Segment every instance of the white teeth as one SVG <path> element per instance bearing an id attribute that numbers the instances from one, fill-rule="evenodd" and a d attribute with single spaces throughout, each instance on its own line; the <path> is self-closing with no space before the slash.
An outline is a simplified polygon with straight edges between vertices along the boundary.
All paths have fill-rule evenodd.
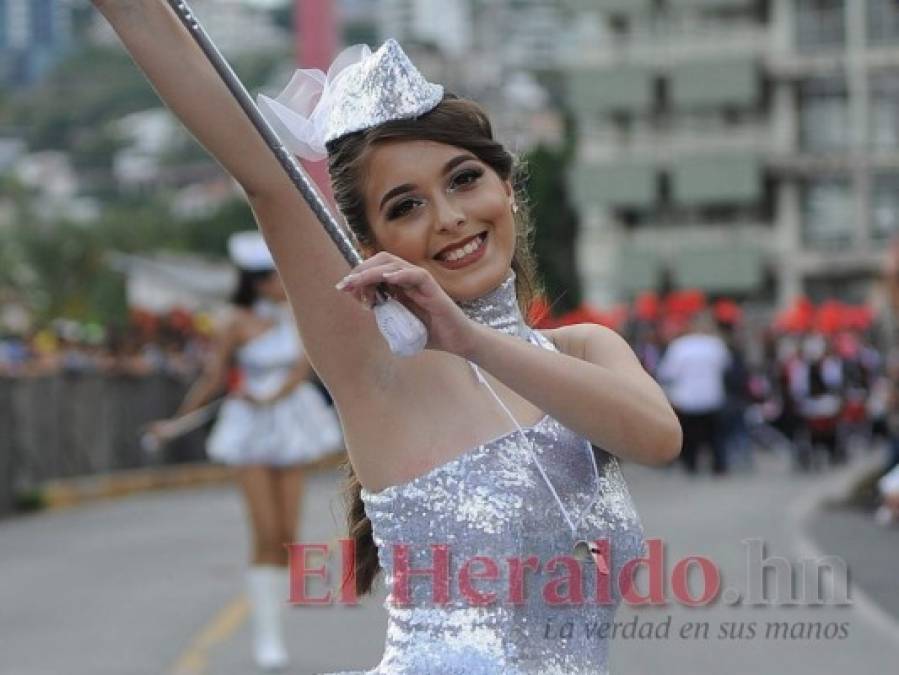
<path id="1" fill-rule="evenodd" d="M 446 261 L 454 261 L 462 258 L 470 254 L 479 248 L 483 244 L 481 237 L 478 237 L 470 242 L 465 246 L 450 252 L 440 257 Z"/>

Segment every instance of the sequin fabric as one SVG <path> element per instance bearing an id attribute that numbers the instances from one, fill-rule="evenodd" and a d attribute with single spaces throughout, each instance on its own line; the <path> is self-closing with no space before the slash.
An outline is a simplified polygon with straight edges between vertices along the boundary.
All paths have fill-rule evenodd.
<path id="1" fill-rule="evenodd" d="M 388 595 L 385 605 L 389 621 L 382 660 L 375 669 L 333 675 L 419 675 L 602 674 L 608 672 L 609 630 L 622 596 L 617 583 L 608 584 L 610 600 L 602 597 L 603 584 L 593 563 L 574 563 L 572 535 L 551 493 L 533 463 L 520 435 L 516 430 L 470 450 L 408 482 L 376 492 L 361 491 L 372 526 Z M 616 458 L 601 451 L 548 415 L 523 431 L 569 512 L 582 517 L 578 537 L 609 541 L 608 567 L 614 581 L 625 562 L 643 554 L 643 530 Z M 550 341 L 526 325 L 517 307 L 513 275 L 497 289 L 461 306 L 469 317 L 546 349 L 556 349 Z M 446 545 L 449 552 L 449 598 L 444 604 L 434 603 L 432 579 L 424 575 L 409 576 L 405 585 L 397 572 L 398 544 L 406 544 L 409 569 L 434 568 L 437 554 L 430 545 Z M 556 556 L 565 556 L 581 570 L 582 596 L 578 602 L 574 581 L 556 583 L 575 574 L 563 563 L 551 563 Z M 489 556 L 497 565 L 495 579 L 472 578 L 487 567 L 468 562 L 476 556 Z M 471 591 L 496 594 L 494 602 L 479 606 Z M 600 485 L 596 500 L 596 481 L 589 452 L 596 452 Z M 461 571 L 466 565 L 473 574 L 465 588 Z M 536 568 L 524 564 L 532 555 L 539 561 Z M 507 563 L 509 558 L 518 559 L 522 564 Z"/>
<path id="2" fill-rule="evenodd" d="M 443 97 L 443 86 L 429 83 L 417 69 L 395 40 L 389 38 L 371 57 L 363 60 L 337 85 L 335 94 L 336 102 L 330 114 L 326 143 L 353 132 L 374 127 L 386 121 L 418 117 L 434 108 Z"/>

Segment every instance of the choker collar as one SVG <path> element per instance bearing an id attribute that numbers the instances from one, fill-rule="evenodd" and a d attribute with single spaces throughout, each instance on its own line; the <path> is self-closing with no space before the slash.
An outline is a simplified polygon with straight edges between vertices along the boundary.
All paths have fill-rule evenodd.
<path id="1" fill-rule="evenodd" d="M 510 335 L 521 337 L 526 339 L 531 330 L 524 321 L 518 305 L 515 284 L 516 277 L 514 271 L 510 271 L 509 275 L 501 285 L 484 295 L 472 300 L 457 303 L 467 316 L 481 324 Z"/>

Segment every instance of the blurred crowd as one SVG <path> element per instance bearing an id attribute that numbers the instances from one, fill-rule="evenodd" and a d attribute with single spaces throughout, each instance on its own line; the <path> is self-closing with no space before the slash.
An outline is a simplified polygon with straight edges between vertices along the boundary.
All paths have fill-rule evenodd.
<path id="1" fill-rule="evenodd" d="M 162 315 L 133 309 L 126 324 L 106 326 L 97 323 L 58 319 L 43 328 L 31 332 L 0 335 L 0 376 L 21 377 L 48 375 L 57 373 L 92 372 L 138 376 L 162 373 L 191 377 L 199 372 L 213 332 L 213 319 L 207 314 L 177 309 Z"/>
<path id="2" fill-rule="evenodd" d="M 874 319 L 868 308 L 829 302 L 816 306 L 803 298 L 763 325 L 748 326 L 738 303 L 723 298 L 711 303 L 699 291 L 676 291 L 662 298 L 653 293 L 640 294 L 633 303 L 602 314 L 585 306 L 563 317 L 551 317 L 539 303 L 532 311 L 531 322 L 542 328 L 587 321 L 605 324 L 629 340 L 644 368 L 654 376 L 666 392 L 681 422 L 684 440 L 680 461 L 689 474 L 709 470 L 716 475 L 753 470 L 758 451 L 787 452 L 797 471 L 813 471 L 844 464 L 851 455 L 886 447 L 888 459 L 880 489 L 885 497 L 877 519 L 884 524 L 899 523 L 899 351 L 889 351 L 874 339 Z M 163 373 L 188 379 L 198 374 L 213 338 L 214 322 L 210 315 L 177 309 L 160 315 L 134 309 L 123 327 L 59 320 L 29 334 L 0 336 L 0 376 L 23 377 L 60 373 L 91 372 L 140 376 Z M 896 497 L 891 499 L 886 488 L 895 487 Z"/>
<path id="3" fill-rule="evenodd" d="M 701 293 L 688 291 L 661 300 L 650 293 L 638 298 L 625 330 L 643 366 L 654 376 L 666 392 L 680 420 L 684 436 L 680 460 L 687 472 L 694 474 L 707 468 L 718 476 L 737 470 L 752 470 L 757 451 L 785 452 L 798 472 L 822 470 L 846 463 L 851 455 L 886 449 L 887 462 L 880 471 L 877 520 L 885 525 L 899 523 L 899 351 L 875 337 L 877 328 L 869 308 L 830 301 L 816 306 L 803 298 L 764 324 L 747 326 L 740 306 L 727 299 L 708 304 Z"/>

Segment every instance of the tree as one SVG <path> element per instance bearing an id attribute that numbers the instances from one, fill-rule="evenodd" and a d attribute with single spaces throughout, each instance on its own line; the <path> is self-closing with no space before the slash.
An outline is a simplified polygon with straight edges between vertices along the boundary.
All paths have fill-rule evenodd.
<path id="1" fill-rule="evenodd" d="M 578 273 L 575 247 L 579 228 L 579 215 L 571 202 L 567 185 L 568 155 L 565 148 L 555 150 L 540 145 L 526 156 L 527 176 L 525 185 L 535 226 L 534 245 L 537 257 L 539 271 L 553 315 L 557 316 L 578 308 L 582 303 L 582 290 Z"/>

